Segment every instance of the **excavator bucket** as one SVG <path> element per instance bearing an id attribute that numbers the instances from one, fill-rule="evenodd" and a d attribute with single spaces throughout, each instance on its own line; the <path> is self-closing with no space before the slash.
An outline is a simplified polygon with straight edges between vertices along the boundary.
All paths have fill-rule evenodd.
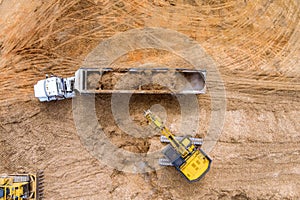
<path id="1" fill-rule="evenodd" d="M 149 94 L 201 94 L 205 93 L 206 70 L 185 69 L 154 68 L 124 68 L 120 69 L 106 68 L 99 69 L 95 68 L 80 68 L 75 74 L 75 82 L 74 89 L 81 93 L 126 93 Z"/>

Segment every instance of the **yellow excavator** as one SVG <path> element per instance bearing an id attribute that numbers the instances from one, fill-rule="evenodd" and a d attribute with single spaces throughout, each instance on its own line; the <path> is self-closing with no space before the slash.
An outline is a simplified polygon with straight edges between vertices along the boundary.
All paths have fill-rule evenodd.
<path id="1" fill-rule="evenodd" d="M 164 137 L 160 140 L 166 140 L 167 138 L 170 144 L 162 152 L 166 158 L 161 160 L 159 164 L 166 166 L 174 166 L 188 181 L 192 182 L 200 180 L 209 170 L 212 161 L 210 157 L 205 154 L 200 148 L 195 145 L 195 143 L 200 144 L 202 143 L 196 138 L 187 137 L 189 136 L 183 137 L 175 137 L 169 130 L 162 122 L 162 121 L 149 110 L 144 112 L 144 114 L 150 124 L 152 124 L 161 131 L 161 132 Z"/>
<path id="2" fill-rule="evenodd" d="M 0 178 L 0 200 L 38 200 L 42 199 L 43 195 L 42 181 L 43 179 L 43 173 L 44 172 L 40 171 L 38 173 L 32 174 L 21 174 L 1 175 Z"/>

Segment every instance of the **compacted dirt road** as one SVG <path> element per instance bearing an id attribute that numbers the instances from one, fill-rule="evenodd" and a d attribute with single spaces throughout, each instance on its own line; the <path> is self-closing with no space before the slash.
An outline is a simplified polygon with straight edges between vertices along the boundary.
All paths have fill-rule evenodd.
<path id="1" fill-rule="evenodd" d="M 257 0 L 253 1 L 241 0 L 236 1 L 230 0 L 217 1 L 203 0 L 114 0 L 56 0 L 51 1 L 35 0 L 21 0 L 15 1 L 1 0 L 0 7 L 0 173 L 32 172 L 43 168 L 45 175 L 45 199 L 254 199 L 300 199 L 300 78 L 300 6 L 298 0 Z M 207 94 L 197 97 L 200 119 L 197 134 L 204 137 L 210 133 L 210 125 L 214 120 L 212 112 L 222 109 L 226 109 L 224 117 L 220 116 L 220 124 L 224 124 L 216 144 L 209 153 L 213 160 L 212 169 L 201 182 L 189 184 L 173 168 L 165 168 L 155 171 L 135 174 L 117 170 L 98 159 L 89 152 L 78 134 L 74 120 L 74 104 L 71 100 L 43 103 L 34 98 L 33 85 L 47 73 L 52 73 L 63 77 L 70 76 L 80 67 L 87 56 L 98 44 L 116 34 L 143 27 L 160 27 L 176 31 L 198 42 L 205 51 L 215 62 L 224 84 L 226 92 L 226 107 L 218 108 L 212 106 L 212 90 L 208 81 Z M 162 148 L 157 133 L 150 137 L 138 138 L 129 135 L 117 125 L 111 109 L 112 95 L 95 96 L 97 118 L 105 133 L 114 145 L 127 151 L 138 153 L 146 153 Z M 167 123 L 175 133 L 179 132 L 180 106 L 176 98 L 170 95 L 147 96 L 135 95 L 130 98 L 129 105 L 130 115 L 135 124 L 146 129 L 146 123 L 142 111 L 152 106 L 167 116 Z M 177 55 L 161 50 L 141 49 L 127 53 L 114 62 L 111 66 L 134 67 L 149 63 L 156 63 L 174 67 L 191 67 Z M 195 122 L 194 115 L 183 122 L 187 125 Z M 187 106 L 187 110 L 193 111 L 192 107 Z"/>

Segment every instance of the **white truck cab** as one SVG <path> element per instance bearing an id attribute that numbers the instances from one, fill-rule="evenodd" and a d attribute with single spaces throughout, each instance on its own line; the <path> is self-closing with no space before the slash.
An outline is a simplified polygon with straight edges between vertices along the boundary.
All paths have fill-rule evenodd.
<path id="1" fill-rule="evenodd" d="M 35 97 L 39 98 L 40 101 L 44 101 L 61 100 L 67 98 L 71 98 L 75 96 L 75 92 L 74 92 L 73 88 L 75 77 L 67 78 L 62 78 L 55 76 L 51 76 L 51 77 L 38 81 L 36 85 L 34 85 L 34 87 Z"/>

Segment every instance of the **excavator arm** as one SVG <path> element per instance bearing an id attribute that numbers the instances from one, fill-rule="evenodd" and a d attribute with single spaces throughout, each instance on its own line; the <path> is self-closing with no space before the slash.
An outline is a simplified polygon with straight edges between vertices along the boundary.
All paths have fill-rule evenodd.
<path id="1" fill-rule="evenodd" d="M 175 137 L 169 130 L 167 127 L 165 127 L 161 120 L 161 119 L 156 116 L 149 110 L 147 111 L 145 111 L 145 117 L 147 118 L 148 122 L 153 124 L 156 128 L 159 128 L 163 136 L 164 135 L 170 142 L 170 143 L 174 149 L 175 149 L 184 157 L 185 157 L 191 152 L 187 149 L 186 149 L 184 145 L 178 140 Z"/>

